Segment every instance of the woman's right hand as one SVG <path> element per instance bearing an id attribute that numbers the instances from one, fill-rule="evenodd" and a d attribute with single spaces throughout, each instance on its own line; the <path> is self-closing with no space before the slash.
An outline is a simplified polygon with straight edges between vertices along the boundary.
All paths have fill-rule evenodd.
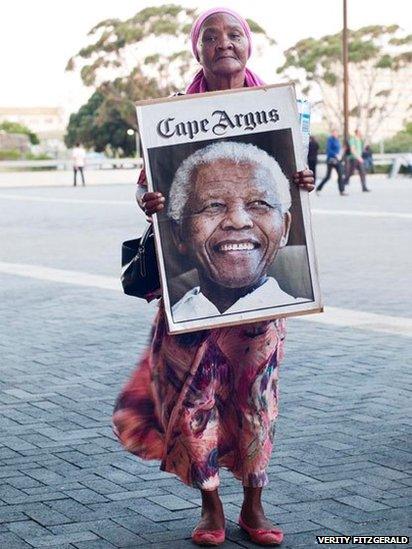
<path id="1" fill-rule="evenodd" d="M 157 213 L 163 209 L 165 205 L 165 199 L 162 193 L 156 192 L 146 192 L 141 198 L 142 208 L 147 217 L 151 217 L 155 213 Z"/>

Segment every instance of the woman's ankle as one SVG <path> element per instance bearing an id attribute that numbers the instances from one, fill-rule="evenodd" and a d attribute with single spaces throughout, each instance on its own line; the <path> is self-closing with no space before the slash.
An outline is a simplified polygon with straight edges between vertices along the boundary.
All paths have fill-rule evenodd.
<path id="1" fill-rule="evenodd" d="M 217 488 L 216 490 L 210 491 L 205 490 L 201 490 L 202 506 L 202 508 L 211 509 L 211 510 L 216 509 L 222 508 L 222 503 L 219 496 Z"/>
<path id="2" fill-rule="evenodd" d="M 213 491 L 201 491 L 202 501 L 202 513 L 201 511 L 202 519 L 206 520 L 210 524 L 216 523 L 216 527 L 220 528 L 224 526 L 224 517 L 223 506 L 219 496 L 217 490 Z"/>
<path id="3" fill-rule="evenodd" d="M 201 517 L 192 534 L 192 540 L 199 545 L 219 545 L 224 542 L 225 534 L 225 519 L 223 510 L 223 506 L 218 493 L 218 489 L 211 491 L 201 490 L 202 507 L 201 510 Z"/>
<path id="4" fill-rule="evenodd" d="M 241 516 L 245 523 L 253 527 L 257 525 L 255 524 L 262 525 L 267 524 L 267 520 L 261 499 L 262 492 L 262 488 L 252 488 L 244 487 L 244 498 L 241 510 Z"/>

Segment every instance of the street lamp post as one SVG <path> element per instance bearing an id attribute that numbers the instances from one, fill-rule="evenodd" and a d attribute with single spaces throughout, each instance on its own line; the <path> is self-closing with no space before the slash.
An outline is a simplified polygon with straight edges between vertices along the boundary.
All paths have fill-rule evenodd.
<path id="1" fill-rule="evenodd" d="M 342 51 L 343 73 L 343 100 L 344 136 L 344 140 L 345 144 L 348 140 L 349 134 L 348 122 L 349 112 L 348 83 L 349 81 L 348 68 L 348 38 L 347 15 L 347 0 L 343 0 L 343 21 L 342 44 Z"/>
<path id="2" fill-rule="evenodd" d="M 135 130 L 131 128 L 130 127 L 127 131 L 127 134 L 130 136 L 134 135 L 135 136 L 136 150 L 136 157 L 139 158 L 141 157 L 140 142 L 140 140 L 139 133 Z"/>

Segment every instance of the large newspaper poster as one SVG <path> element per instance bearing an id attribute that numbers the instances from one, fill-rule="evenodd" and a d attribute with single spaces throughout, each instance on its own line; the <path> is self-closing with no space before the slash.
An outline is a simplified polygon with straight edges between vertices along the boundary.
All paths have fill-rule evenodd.
<path id="1" fill-rule="evenodd" d="M 320 312 L 322 308 L 307 192 L 292 183 L 293 173 L 306 167 L 294 87 L 291 83 L 280 85 L 178 97 L 137 103 L 137 113 L 149 190 L 162 193 L 166 200 L 164 209 L 153 218 L 165 310 L 170 333 L 179 333 L 288 316 Z"/>

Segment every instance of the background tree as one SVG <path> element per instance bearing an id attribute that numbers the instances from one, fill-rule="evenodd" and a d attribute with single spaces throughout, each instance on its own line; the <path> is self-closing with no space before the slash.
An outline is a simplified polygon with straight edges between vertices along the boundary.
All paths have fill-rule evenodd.
<path id="1" fill-rule="evenodd" d="M 384 149 L 386 153 L 408 152 L 412 152 L 412 122 L 408 122 L 402 130 L 397 133 L 392 137 L 384 142 Z"/>
<path id="2" fill-rule="evenodd" d="M 406 102 L 405 90 L 400 84 L 399 80 L 405 73 L 400 69 L 411 68 L 412 52 L 409 48 L 412 43 L 412 35 L 405 35 L 398 25 L 385 26 L 373 25 L 349 31 L 350 116 L 350 126 L 352 130 L 359 126 L 367 141 L 371 140 L 382 124 L 394 111 L 401 102 L 405 102 L 405 117 L 411 105 Z M 319 39 L 307 38 L 301 40 L 285 51 L 285 62 L 277 71 L 296 81 L 304 94 L 314 91 L 321 94 L 324 119 L 330 128 L 336 127 L 342 130 L 343 118 L 342 98 L 343 94 L 342 67 L 341 33 L 325 36 Z"/>
<path id="3" fill-rule="evenodd" d="M 27 127 L 19 123 L 14 122 L 5 120 L 0 125 L 0 130 L 10 134 L 19 134 L 28 135 L 31 145 L 36 145 L 40 143 L 38 136 Z"/>
<path id="4" fill-rule="evenodd" d="M 98 150 L 105 150 L 106 145 L 122 154 L 130 154 L 130 146 L 134 146 L 134 138 L 126 135 L 127 129 L 131 128 L 137 130 L 134 102 L 143 99 L 166 96 L 180 90 L 184 90 L 191 76 L 196 71 L 196 65 L 190 50 L 189 33 L 194 20 L 197 15 L 196 10 L 173 4 L 168 4 L 157 7 L 147 7 L 127 20 L 111 19 L 102 21 L 89 31 L 90 43 L 69 60 L 66 70 L 78 70 L 84 84 L 92 88 L 94 93 L 86 105 L 82 106 L 76 114 L 71 116 L 65 141 L 69 147 L 78 140 L 88 147 L 94 147 Z M 258 37 L 258 48 L 267 48 L 275 43 L 256 22 L 248 20 L 252 30 Z M 110 136 L 113 130 L 116 136 Z"/>

